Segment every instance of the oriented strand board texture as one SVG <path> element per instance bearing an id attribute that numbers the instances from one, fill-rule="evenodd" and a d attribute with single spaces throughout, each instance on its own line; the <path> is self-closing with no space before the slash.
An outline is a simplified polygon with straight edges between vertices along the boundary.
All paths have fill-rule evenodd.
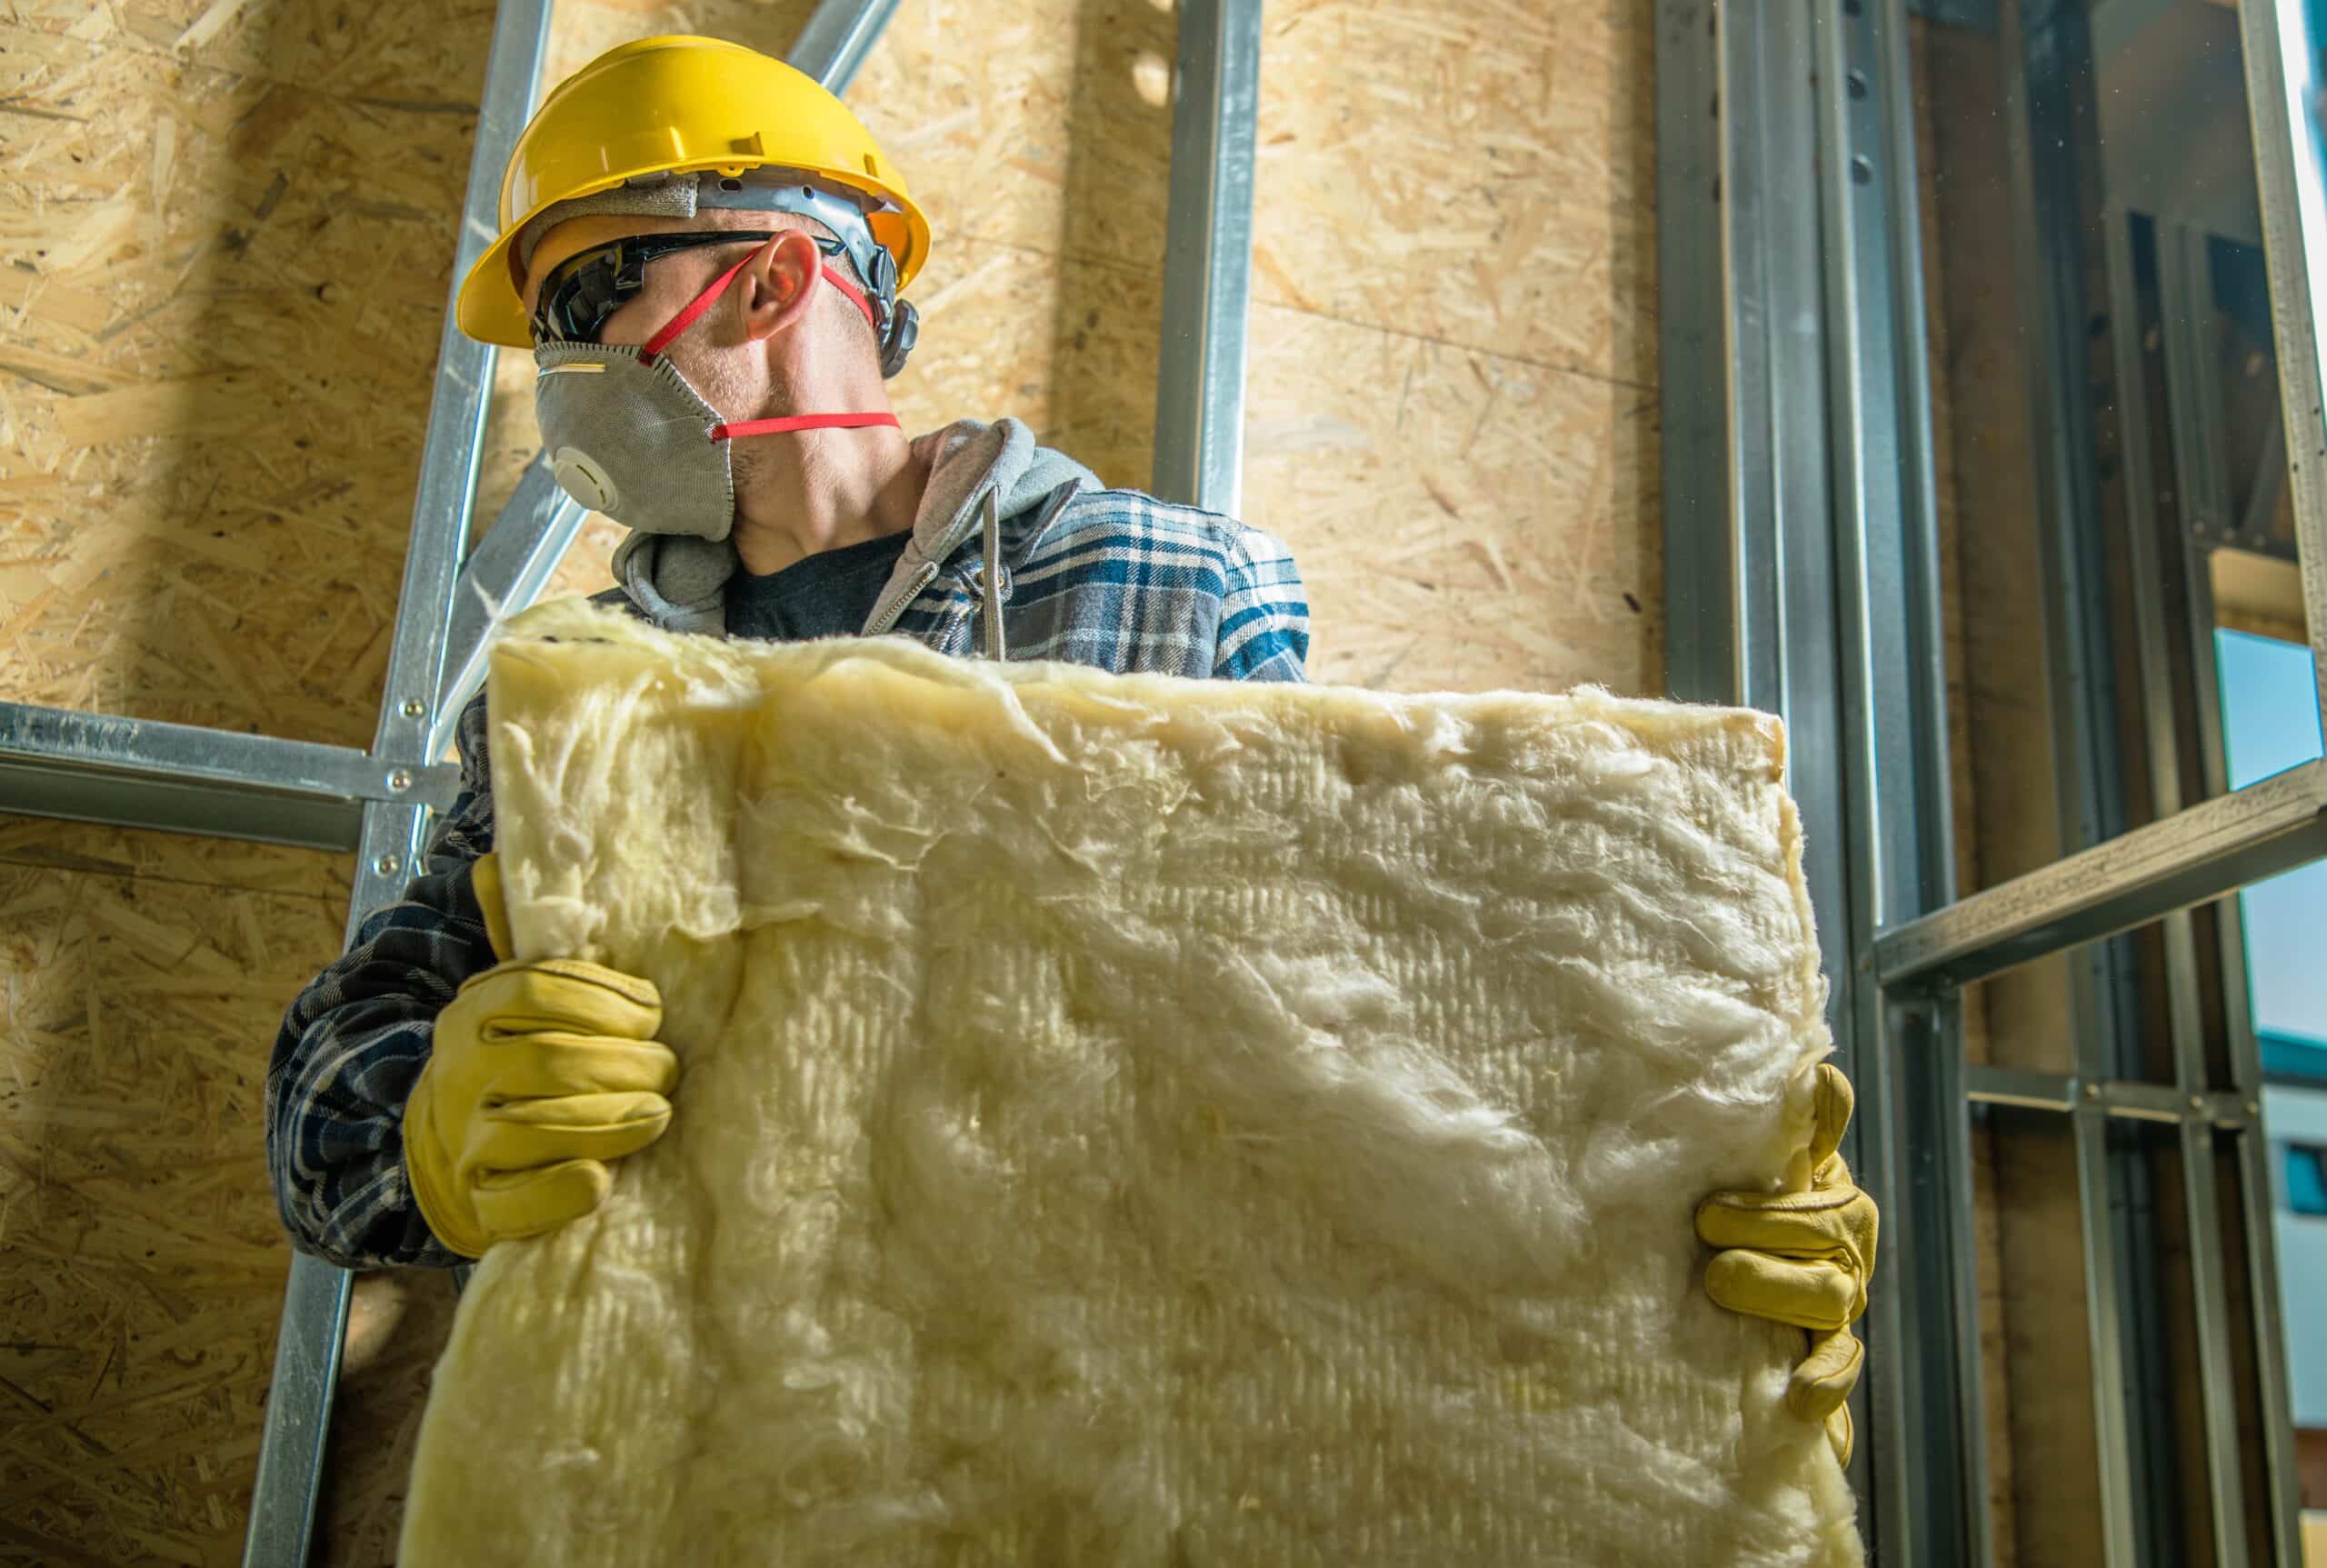
<path id="1" fill-rule="evenodd" d="M 227 1565 L 238 1561 L 287 1255 L 267 1184 L 259 1115 L 266 1054 L 285 996 L 336 949 L 345 909 L 344 864 L 300 852 L 214 844 L 205 855 L 175 853 L 174 840 L 0 817 L 0 1561 L 56 1564 L 153 1563 Z"/>
<path id="2" fill-rule="evenodd" d="M 373 732 L 492 11 L 485 0 L 326 6 L 310 0 L 16 0 L 0 25 L 0 697 L 364 745 Z M 1624 0 L 1449 0 L 1431 5 L 1272 0 L 1267 13 L 1244 514 L 1292 540 L 1313 585 L 1320 675 L 1385 687 L 1658 687 L 1653 75 L 1647 14 Z M 940 246 L 914 291 L 928 324 L 912 369 L 892 388 L 909 426 L 1012 412 L 1120 484 L 1145 483 L 1154 411 L 1175 16 L 1150 0 L 904 0 L 850 95 L 933 213 Z M 175 887 L 142 940 L 115 929 L 106 951 L 151 967 L 236 926 L 245 894 L 311 900 L 220 1052 L 258 1072 L 282 1004 L 340 945 L 347 859 L 0 817 L 0 865 L 30 866 L 71 902 L 115 887 Z M 170 1421 L 205 1411 L 219 1502 L 125 1462 L 119 1521 L 88 1497 L 0 1525 L 53 1531 L 34 1559 L 234 1561 L 278 1289 L 272 1279 L 199 1306 L 221 1347 L 250 1339 L 263 1353 L 177 1368 Z M 368 1565 L 389 1562 L 404 1468 L 394 1448 L 416 1414 L 437 1315 L 385 1312 L 334 1453 L 323 1558 Z M 781 53 L 809 13 L 809 0 L 565 0 L 553 24 L 553 76 L 619 40 L 672 29 L 714 32 Z M 109 1268 L 33 1320 L 63 1382 L 9 1376 L 53 1403 L 105 1362 L 104 1346 L 73 1337 L 91 1313 L 147 1311 L 150 1286 L 135 1268 Z M 489 518 L 534 448 L 526 356 L 503 356 L 481 509 Z M 135 1218 L 12 1197 L 5 1243 L 96 1249 Z M 285 1261 L 264 1181 L 237 1176 L 205 1187 L 205 1220 Z M 185 1128 L 180 1078 L 114 1074 L 126 1121 Z M 255 1101 L 213 1094 L 203 1133 L 257 1172 Z M 553 591 L 601 587 L 614 531 L 594 524 Z M 58 1124 L 12 1129 L 32 1166 L 86 1147 Z M 42 1054 L 86 1054 L 85 1041 L 42 1035 Z"/>
<path id="3" fill-rule="evenodd" d="M 1810 1066 L 1831 1048 L 1780 727 L 1763 715 L 1579 694 L 1395 697 L 1344 688 L 1111 676 L 1073 666 L 951 662 L 904 641 L 779 647 L 677 638 L 574 600 L 534 612 L 494 654 L 492 769 L 515 955 L 582 957 L 653 980 L 681 1072 L 669 1133 L 624 1162 L 602 1209 L 547 1236 L 493 1248 L 463 1301 L 421 1431 L 402 1553 L 432 1565 L 725 1563 L 1499 1564 L 1858 1563 L 1852 1497 L 1822 1429 L 1783 1407 L 1800 1335 L 1711 1305 L 1691 1217 L 1706 1191 L 1801 1179 Z"/>
<path id="4" fill-rule="evenodd" d="M 30 0 L 0 23 L 0 65 L 13 112 L 0 126 L 0 637 L 10 698 L 355 744 L 367 738 L 386 649 L 491 8 L 475 0 L 335 12 L 284 0 Z M 1446 6 L 1309 0 L 1271 6 L 1265 45 L 1246 515 L 1288 538 L 1310 566 L 1322 676 L 1411 689 L 1606 682 L 1623 691 L 1657 689 L 1653 75 L 1647 15 L 1623 0 L 1465 0 Z M 1012 412 L 1124 484 L 1147 478 L 1169 154 L 1173 13 L 1146 0 L 1045 0 L 996 10 L 959 0 L 907 0 L 851 95 L 932 212 L 941 244 L 916 291 L 929 321 L 921 356 L 895 391 L 909 424 Z M 555 13 L 552 75 L 625 36 L 691 27 L 783 52 L 809 7 L 721 0 L 666 7 L 571 0 Z M 504 356 L 483 494 L 488 519 L 533 447 L 524 356 Z M 595 524 L 557 586 L 600 586 L 614 531 Z"/>
<path id="5" fill-rule="evenodd" d="M 0 693 L 13 699 L 357 744 L 369 741 L 394 605 L 471 124 L 488 5 L 446 6 L 421 28 L 394 8 L 321 18 L 295 6 L 33 5 L 0 21 L 0 72 L 11 113 L 0 118 Z"/>
<path id="6" fill-rule="evenodd" d="M 1402 690 L 1563 687 L 1583 680 L 1652 695 L 1661 690 L 1653 40 L 1648 10 L 1625 0 L 1459 0 L 1453 4 L 1272 0 L 1264 25 L 1243 515 L 1291 543 L 1312 590 L 1317 678 Z M 1147 0 L 1043 0 L 997 10 L 958 0 L 905 0 L 850 96 L 929 205 L 939 245 L 915 291 L 926 318 L 921 349 L 894 391 L 908 427 L 1011 412 L 1117 484 L 1148 483 L 1167 206 L 1174 15 Z M 570 1 L 559 11 L 561 63 L 646 29 L 634 12 Z M 707 3 L 684 11 L 689 24 L 776 47 L 784 35 L 764 7 Z M 557 585 L 575 593 L 604 584 L 608 529 Z M 509 440 L 531 450 L 513 399 Z"/>
<path id="7" fill-rule="evenodd" d="M 1287 538 L 1303 562 L 1319 623 L 1319 677 L 1404 689 L 1558 688 L 1585 679 L 1653 695 L 1661 690 L 1652 10 L 1631 0 L 1468 0 L 1463 5 L 1313 0 L 1270 5 L 1265 21 L 1246 514 Z"/>

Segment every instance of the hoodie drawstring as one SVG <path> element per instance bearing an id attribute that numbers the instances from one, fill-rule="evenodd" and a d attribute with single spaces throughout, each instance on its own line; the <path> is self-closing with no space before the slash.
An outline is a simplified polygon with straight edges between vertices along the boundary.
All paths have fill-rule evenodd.
<path id="1" fill-rule="evenodd" d="M 996 489 L 989 487 L 984 496 L 982 524 L 983 540 L 981 582 L 983 628 L 983 656 L 999 662 L 1006 658 L 1006 644 L 1002 609 L 1002 586 L 998 494 Z"/>

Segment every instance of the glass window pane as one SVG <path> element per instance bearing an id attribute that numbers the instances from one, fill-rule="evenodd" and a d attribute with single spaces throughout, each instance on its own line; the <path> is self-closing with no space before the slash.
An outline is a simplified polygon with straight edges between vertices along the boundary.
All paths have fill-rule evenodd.
<path id="1" fill-rule="evenodd" d="M 2228 1441 L 2249 1460 L 2231 1497 L 2248 1545 L 2270 1540 L 2266 1475 L 2251 1459 L 2262 1453 L 2234 1136 L 2199 1134 L 2204 1165 L 2192 1171 L 2182 1125 L 2083 1110 L 2076 1114 L 1983 1106 L 1972 1134 L 1992 1550 L 1999 1565 L 2110 1561 L 2112 1534 L 2130 1563 L 2221 1564 L 2209 1456 L 2210 1416 L 2229 1423 Z M 2215 1313 L 2232 1377 L 2221 1401 L 2210 1403 L 2202 1348 Z M 2192 1226 L 2192 1198 L 2210 1204 L 2220 1231 L 2210 1238 Z M 2121 1487 L 2125 1512 L 2112 1524 L 2102 1500 Z"/>
<path id="2" fill-rule="evenodd" d="M 2320 959 L 2320 912 L 2327 909 L 2327 863 L 2318 863 L 2242 890 L 2235 934 L 2242 953 L 2246 988 L 2242 1002 L 2262 1060 L 2265 1128 L 2271 1140 L 2273 1223 L 2291 1409 L 2305 1506 L 2327 1509 L 2327 965 Z M 2229 781 L 2236 788 L 2316 758 L 2322 754 L 2312 651 L 2303 644 L 2247 629 L 2216 633 L 2222 747 Z"/>
<path id="3" fill-rule="evenodd" d="M 1974 1234 L 1981 1281 L 1989 1471 L 1998 1563 L 2080 1561 L 2183 1564 L 2265 1559 L 2275 1532 L 2260 1345 L 2284 1332 L 2298 1443 L 2327 1453 L 2327 1080 L 2266 1089 L 2267 1146 L 2240 1124 L 2239 1102 L 2193 1097 L 2224 1062 L 2246 1015 L 2244 989 L 2221 984 L 2241 971 L 2237 928 L 2228 899 L 2120 937 L 2007 971 L 1965 991 L 1962 1016 L 1973 1114 Z M 2269 1296 L 2259 1293 L 2252 1226 L 2269 1227 L 2279 1257 L 2280 1281 Z M 2136 984 L 2110 979 L 2112 958 L 2137 957 Z M 2098 1499 L 2125 1499 L 2113 1518 Z M 2027 1473 L 2042 1453 L 2044 1481 Z"/>
<path id="4" fill-rule="evenodd" d="M 2222 422 L 2227 511 L 2219 522 L 2233 544 L 2247 551 L 2292 561 L 2294 552 L 2292 494 L 2288 479 L 2266 269 L 2261 247 L 2214 235 L 2206 242 L 2212 312 L 2210 338 Z"/>
<path id="5" fill-rule="evenodd" d="M 2214 634 L 2227 783 L 2237 789 L 2321 756 L 2322 751 L 2313 658 L 2308 644 L 2222 628 Z"/>
<path id="6" fill-rule="evenodd" d="M 2283 1176 L 2288 1196 L 2288 1211 L 2299 1216 L 2327 1216 L 2327 1147 L 2282 1145 Z"/>
<path id="7" fill-rule="evenodd" d="M 2234 786 L 2218 740 L 2217 627 L 2302 639 L 2305 631 L 2294 553 L 2291 492 L 2237 9 L 2200 0 L 2009 0 L 1986 17 L 1963 9 L 1913 27 L 1923 243 L 1961 882 L 1966 890 L 1994 885 Z"/>
<path id="8" fill-rule="evenodd" d="M 2273 1234 L 2277 1256 L 2291 1413 L 2300 1451 L 2312 1448 L 2327 1458 L 2327 1086 L 2272 1082 L 2264 1090 L 2264 1122 L 2272 1154 Z M 2327 1510 L 2327 1465 L 2302 1470 L 2305 1506 Z"/>
<path id="9" fill-rule="evenodd" d="M 2239 895 L 2250 1013 L 2269 1075 L 2327 1079 L 2327 965 L 2319 962 L 2318 911 L 2327 908 L 2327 863 L 2316 863 L 2248 888 Z M 2240 787 L 2322 755 L 2311 651 L 2306 645 L 2232 631 L 2217 633 L 2223 745 L 2231 783 Z"/>

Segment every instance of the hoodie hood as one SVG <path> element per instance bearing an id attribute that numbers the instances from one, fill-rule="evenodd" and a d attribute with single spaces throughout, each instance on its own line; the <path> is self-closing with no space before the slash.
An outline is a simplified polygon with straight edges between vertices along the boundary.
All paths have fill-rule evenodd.
<path id="1" fill-rule="evenodd" d="M 1064 454 L 1038 445 L 1026 424 L 1009 416 L 990 424 L 964 420 L 914 439 L 911 449 L 917 461 L 926 457 L 931 466 L 908 544 L 876 605 L 872 621 L 878 622 L 902 594 L 909 598 L 950 556 L 978 535 L 980 500 L 988 489 L 995 490 L 1004 521 L 1031 511 L 1065 484 L 1103 488 L 1093 472 Z M 725 584 L 741 564 L 732 538 L 714 541 L 686 535 L 634 533 L 615 550 L 613 573 L 628 598 L 654 623 L 668 630 L 725 634 Z"/>

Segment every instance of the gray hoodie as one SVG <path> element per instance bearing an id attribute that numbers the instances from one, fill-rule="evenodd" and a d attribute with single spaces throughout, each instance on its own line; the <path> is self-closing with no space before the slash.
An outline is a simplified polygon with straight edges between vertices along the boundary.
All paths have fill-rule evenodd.
<path id="1" fill-rule="evenodd" d="M 1023 519 L 1067 485 L 1094 492 L 1104 487 L 1092 471 L 1061 453 L 1036 444 L 1031 428 L 1013 417 L 989 424 L 965 419 L 916 438 L 911 445 L 916 458 L 932 455 L 930 471 L 907 546 L 866 624 L 867 632 L 885 629 L 947 561 L 979 533 L 981 498 L 989 486 L 996 491 L 1005 533 L 1021 538 L 1028 534 Z M 725 584 L 740 565 L 734 540 L 709 541 L 693 535 L 633 534 L 615 552 L 612 568 L 625 597 L 649 620 L 669 631 L 725 634 Z"/>

